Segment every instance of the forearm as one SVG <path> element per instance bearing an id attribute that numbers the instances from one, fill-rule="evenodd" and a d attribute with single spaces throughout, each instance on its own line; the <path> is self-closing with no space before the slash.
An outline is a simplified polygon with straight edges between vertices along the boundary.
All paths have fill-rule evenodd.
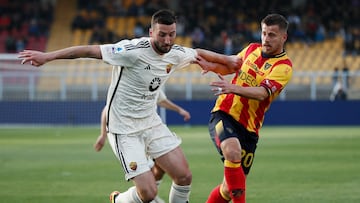
<path id="1" fill-rule="evenodd" d="M 85 58 L 91 58 L 100 59 L 102 58 L 100 49 L 99 45 L 86 45 L 82 46 L 74 46 L 66 48 L 51 52 L 49 52 L 47 57 L 47 61 L 50 61 L 58 59 L 66 59 Z"/>
<path id="2" fill-rule="evenodd" d="M 101 127 L 100 131 L 101 130 L 100 132 L 103 137 L 105 137 L 107 135 L 106 122 L 106 109 L 108 108 L 104 108 L 102 111 L 101 116 Z"/>
<path id="3" fill-rule="evenodd" d="M 231 74 L 235 72 L 241 67 L 242 63 L 242 59 L 237 56 L 234 55 L 230 56 L 202 49 L 196 49 L 199 56 L 203 59 L 207 61 L 200 64 L 199 65 L 206 65 L 208 70 L 211 71 L 222 74 L 222 75 Z"/>
<path id="4" fill-rule="evenodd" d="M 231 92 L 237 95 L 245 97 L 251 99 L 253 99 L 261 101 L 265 99 L 269 96 L 268 93 L 265 88 L 261 86 L 259 87 L 244 87 L 236 85 L 233 85 Z"/>
<path id="5" fill-rule="evenodd" d="M 170 101 L 171 100 L 165 99 L 167 100 L 164 100 L 158 103 L 159 106 L 165 108 L 179 113 L 181 111 L 181 107 Z"/>
<path id="6" fill-rule="evenodd" d="M 225 64 L 227 63 L 224 56 L 225 56 L 225 55 L 214 52 L 208 50 L 200 49 L 196 49 L 197 52 L 199 56 L 203 57 L 206 60 L 210 62 L 214 62 L 222 64 L 226 65 Z"/>

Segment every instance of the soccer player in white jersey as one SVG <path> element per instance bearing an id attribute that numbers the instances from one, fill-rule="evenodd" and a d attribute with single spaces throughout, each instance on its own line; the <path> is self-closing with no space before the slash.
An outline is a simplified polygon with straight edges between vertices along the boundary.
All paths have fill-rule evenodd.
<path id="1" fill-rule="evenodd" d="M 191 117 L 191 114 L 186 110 L 185 109 L 169 100 L 165 94 L 164 91 L 160 90 L 157 97 L 157 102 L 158 106 L 177 112 L 178 114 L 184 118 L 184 121 L 188 121 Z M 106 121 L 106 114 L 107 110 L 106 106 L 102 109 L 100 121 L 101 119 L 100 134 L 99 136 L 98 136 L 94 145 L 94 149 L 99 152 L 100 151 L 101 151 L 106 141 L 107 136 Z M 162 179 L 165 173 L 160 167 L 155 164 L 151 157 L 149 157 L 149 165 L 154 175 L 158 189 L 162 181 Z M 165 201 L 163 200 L 158 196 L 157 195 L 151 203 L 165 203 Z"/>
<path id="2" fill-rule="evenodd" d="M 113 65 L 112 80 L 108 90 L 107 103 L 108 108 L 107 117 L 108 139 L 114 153 L 119 160 L 124 170 L 126 180 L 133 180 L 134 186 L 123 192 L 113 192 L 110 196 L 111 203 L 140 203 L 153 201 L 157 194 L 157 188 L 154 177 L 148 164 L 148 156 L 153 157 L 157 165 L 166 172 L 173 181 L 171 187 L 169 195 L 169 203 L 184 203 L 189 202 L 189 198 L 192 179 L 192 175 L 188 163 L 180 146 L 181 140 L 169 130 L 167 126 L 163 124 L 160 117 L 156 112 L 156 94 L 168 78 L 175 70 L 186 66 L 197 58 L 197 52 L 193 49 L 174 45 L 176 34 L 176 16 L 170 10 L 161 10 L 153 14 L 149 31 L 149 37 L 139 38 L 128 40 L 123 40 L 115 44 L 75 46 L 46 53 L 32 50 L 25 50 L 19 53 L 23 64 L 28 62 L 34 66 L 40 66 L 48 62 L 59 59 L 90 58 L 102 59 L 106 63 Z"/>

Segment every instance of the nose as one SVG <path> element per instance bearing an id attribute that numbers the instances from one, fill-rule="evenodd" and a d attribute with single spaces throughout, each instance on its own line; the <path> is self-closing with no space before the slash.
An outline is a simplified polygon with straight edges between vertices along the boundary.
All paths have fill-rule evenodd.
<path id="1" fill-rule="evenodd" d="M 170 44 L 171 40 L 171 38 L 167 36 L 167 38 L 166 36 L 164 40 L 165 44 Z"/>

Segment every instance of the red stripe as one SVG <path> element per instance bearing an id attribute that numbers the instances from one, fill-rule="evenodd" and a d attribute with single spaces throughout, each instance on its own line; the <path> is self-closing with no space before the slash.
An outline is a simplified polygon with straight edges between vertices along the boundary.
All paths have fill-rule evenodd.
<path id="1" fill-rule="evenodd" d="M 276 66 L 280 64 L 285 64 L 291 67 L 289 68 L 292 68 L 292 62 L 288 59 L 283 59 L 285 60 L 280 60 L 275 63 L 272 67 L 272 69 Z"/>
<path id="2" fill-rule="evenodd" d="M 264 101 L 260 102 L 260 104 L 258 108 L 255 113 L 256 115 L 256 117 L 254 121 L 255 126 L 256 130 L 256 134 L 258 134 L 258 132 L 261 126 L 260 127 L 261 123 L 259 122 L 263 121 L 263 119 L 265 112 L 265 108 L 269 106 L 270 104 L 270 97 L 269 97 Z"/>
<path id="3" fill-rule="evenodd" d="M 249 105 L 248 101 L 250 101 L 246 98 L 242 97 L 240 98 L 240 102 L 241 102 L 243 106 L 240 113 L 239 123 L 241 123 L 246 129 L 248 126 L 248 124 L 250 117 L 248 110 L 249 109 Z"/>
<path id="4" fill-rule="evenodd" d="M 268 59 L 267 58 L 259 57 L 253 62 L 257 65 L 257 67 L 260 69 L 263 65 Z"/>
<path id="5" fill-rule="evenodd" d="M 219 107 L 222 110 L 227 113 L 229 113 L 233 103 L 234 98 L 234 94 L 227 94 L 226 96 L 221 103 Z"/>
<path id="6" fill-rule="evenodd" d="M 256 49 L 262 45 L 257 43 L 252 43 L 248 46 L 248 50 L 247 48 L 244 59 L 248 57 L 248 55 L 254 51 Z"/>
<path id="7" fill-rule="evenodd" d="M 232 106 L 234 98 L 234 94 L 226 94 L 228 95 L 224 98 L 219 106 L 219 108 L 225 112 L 229 113 L 230 110 Z M 239 71 L 238 73 L 237 71 L 233 79 L 232 80 L 232 84 L 236 84 L 237 79 L 239 75 Z"/>

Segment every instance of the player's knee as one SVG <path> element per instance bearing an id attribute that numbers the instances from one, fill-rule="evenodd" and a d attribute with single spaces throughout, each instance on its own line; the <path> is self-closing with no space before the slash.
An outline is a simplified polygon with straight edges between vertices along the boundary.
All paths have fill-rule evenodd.
<path id="1" fill-rule="evenodd" d="M 237 162 L 241 160 L 241 146 L 239 142 L 236 138 L 229 138 L 221 143 L 221 150 L 225 159 L 230 161 L 233 162 Z"/>
<path id="2" fill-rule="evenodd" d="M 190 170 L 188 170 L 188 171 L 180 176 L 176 177 L 173 181 L 178 185 L 190 185 L 192 181 L 192 174 Z"/>
<path id="3" fill-rule="evenodd" d="M 147 187 L 149 188 L 144 188 L 138 189 L 138 191 L 139 195 L 143 202 L 150 202 L 156 197 L 158 190 L 157 192 L 157 187 Z"/>
<path id="4" fill-rule="evenodd" d="M 241 149 L 231 148 L 227 148 L 229 149 L 223 150 L 223 152 L 224 158 L 229 161 L 234 162 L 239 162 L 241 159 Z"/>

